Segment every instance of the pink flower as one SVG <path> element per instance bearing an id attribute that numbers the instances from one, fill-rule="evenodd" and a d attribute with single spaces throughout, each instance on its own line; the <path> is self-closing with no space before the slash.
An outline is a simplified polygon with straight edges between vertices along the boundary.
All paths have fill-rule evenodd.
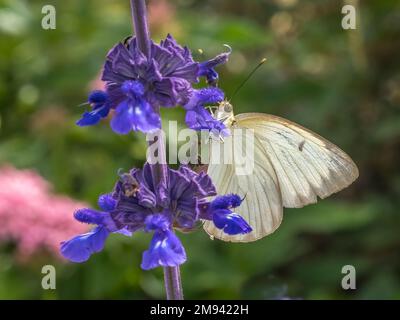
<path id="1" fill-rule="evenodd" d="M 16 251 L 17 257 L 21 260 L 26 260 L 36 253 L 47 251 L 59 257 L 58 249 L 61 241 L 77 233 L 87 231 L 87 226 L 76 224 L 73 219 L 73 212 L 79 208 L 85 206 L 85 204 L 73 200 L 67 197 L 55 195 L 51 193 L 51 185 L 39 175 L 35 172 L 31 170 L 18 170 L 10 166 L 2 166 L 0 172 L 0 242 L 13 241 L 16 245 Z"/>

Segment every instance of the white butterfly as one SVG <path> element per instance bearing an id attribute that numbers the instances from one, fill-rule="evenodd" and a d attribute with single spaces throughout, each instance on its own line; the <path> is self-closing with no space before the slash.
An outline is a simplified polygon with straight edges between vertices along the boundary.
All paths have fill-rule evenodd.
<path id="1" fill-rule="evenodd" d="M 324 198 L 343 189 L 356 180 L 359 174 L 357 167 L 350 157 L 335 145 L 309 130 L 288 120 L 272 115 L 260 113 L 245 113 L 234 116 L 232 105 L 225 100 L 218 107 L 213 116 L 231 129 L 232 135 L 219 142 L 225 144 L 235 142 L 235 129 L 240 128 L 254 130 L 254 156 L 246 161 L 254 161 L 253 173 L 249 175 L 237 175 L 234 161 L 230 164 L 225 164 L 221 161 L 210 161 L 208 168 L 208 173 L 216 187 L 218 194 L 234 193 L 246 196 L 240 207 L 234 209 L 251 225 L 253 232 L 232 236 L 225 234 L 210 221 L 204 222 L 204 229 L 211 236 L 225 241 L 238 242 L 249 242 L 254 241 L 274 232 L 279 226 L 282 220 L 283 212 L 283 207 L 292 208 L 299 208 L 309 204 L 317 202 L 317 197 Z M 233 156 L 237 146 L 233 143 Z"/>

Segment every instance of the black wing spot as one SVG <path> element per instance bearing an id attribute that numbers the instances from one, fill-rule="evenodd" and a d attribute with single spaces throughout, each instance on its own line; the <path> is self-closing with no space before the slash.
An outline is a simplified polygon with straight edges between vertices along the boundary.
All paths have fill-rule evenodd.
<path id="1" fill-rule="evenodd" d="M 306 141 L 304 140 L 300 142 L 298 146 L 299 151 L 303 152 L 301 151 L 303 151 L 303 147 L 304 147 Z"/>

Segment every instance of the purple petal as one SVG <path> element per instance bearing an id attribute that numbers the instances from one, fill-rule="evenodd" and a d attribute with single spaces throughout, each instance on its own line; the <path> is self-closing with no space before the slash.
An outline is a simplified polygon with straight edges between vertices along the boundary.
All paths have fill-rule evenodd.
<path id="1" fill-rule="evenodd" d="M 227 62 L 229 58 L 231 51 L 229 47 L 229 52 L 223 53 L 210 60 L 200 63 L 199 67 L 198 76 L 205 76 L 208 84 L 215 86 L 218 79 L 218 74 L 215 70 L 214 68 L 221 64 L 223 64 Z"/>
<path id="2" fill-rule="evenodd" d="M 220 54 L 214 58 L 210 60 L 200 63 L 199 67 L 198 76 L 202 76 L 206 77 L 208 85 L 215 86 L 218 80 L 218 74 L 215 70 L 214 68 L 221 64 L 226 63 L 228 60 L 231 53 L 231 49 L 229 47 L 229 52 L 225 52 Z"/>
<path id="3" fill-rule="evenodd" d="M 171 77 L 175 77 L 184 79 L 189 82 L 192 83 L 198 83 L 199 81 L 197 75 L 199 71 L 199 64 L 194 62 L 193 62 L 177 68 L 172 72 L 170 74 Z"/>
<path id="4" fill-rule="evenodd" d="M 251 232 L 252 228 L 250 226 L 239 214 L 231 212 L 230 210 L 224 209 L 219 209 L 214 211 L 213 212 L 213 220 L 214 224 L 217 228 L 222 229 L 224 233 L 231 235 L 241 234 L 245 234 Z"/>
<path id="5" fill-rule="evenodd" d="M 205 69 L 201 69 L 200 67 L 199 76 L 204 76 L 206 79 L 207 84 L 211 86 L 216 86 L 219 78 L 219 74 L 216 72 L 214 68 Z"/>
<path id="6" fill-rule="evenodd" d="M 201 200 L 203 201 L 199 201 L 198 205 L 199 215 L 199 219 L 210 220 L 214 219 L 213 218 L 213 213 L 210 209 L 210 202 L 209 202 L 205 200 Z"/>
<path id="7" fill-rule="evenodd" d="M 148 231 L 154 230 L 165 231 L 169 229 L 171 225 L 171 223 L 169 219 L 166 215 L 167 214 L 153 214 L 148 216 L 147 216 L 145 220 L 145 226 L 146 224 L 145 230 Z"/>
<path id="8" fill-rule="evenodd" d="M 123 186 L 125 194 L 127 189 L 136 188 L 137 190 L 134 195 L 140 205 L 149 208 L 155 207 L 157 204 L 157 196 L 155 193 L 156 191 L 153 185 L 151 169 L 149 168 L 154 165 L 146 163 L 143 170 L 131 170 L 129 174 L 125 174 L 121 176 L 121 180 L 123 183 L 122 188 Z"/>
<path id="9" fill-rule="evenodd" d="M 99 226 L 104 226 L 109 232 L 113 232 L 119 229 L 116 225 L 111 216 L 108 212 L 101 212 L 88 208 L 83 208 L 85 209 L 80 209 L 75 212 L 74 215 L 75 219 L 83 223 L 92 224 L 96 224 Z"/>
<path id="10" fill-rule="evenodd" d="M 97 103 L 104 104 L 108 99 L 108 95 L 105 91 L 99 90 L 94 90 L 89 94 L 88 101 L 90 103 L 99 104 Z"/>
<path id="11" fill-rule="evenodd" d="M 119 134 L 127 134 L 133 129 L 134 113 L 133 107 L 132 107 L 128 101 L 129 100 L 125 100 L 120 103 L 116 109 L 113 119 L 112 119 L 110 124 L 113 131 Z"/>
<path id="12" fill-rule="evenodd" d="M 204 172 L 197 173 L 192 170 L 187 166 L 183 165 L 181 165 L 178 171 L 181 173 L 190 180 L 194 180 L 197 183 L 198 187 L 198 193 L 199 193 L 203 196 L 212 196 L 216 195 L 216 190 L 210 177 Z"/>
<path id="13" fill-rule="evenodd" d="M 207 61 L 200 63 L 200 72 L 207 69 L 214 68 L 221 64 L 225 64 L 228 60 L 231 53 L 231 49 L 229 47 L 229 51 L 227 52 L 222 53 L 213 58 Z"/>
<path id="14" fill-rule="evenodd" d="M 211 132 L 215 135 L 224 135 L 230 134 L 226 132 L 227 129 L 225 125 L 220 121 L 212 117 L 212 116 L 203 106 L 199 106 L 191 110 L 187 111 L 185 119 L 185 123 L 186 123 L 188 127 L 194 130 L 206 130 Z"/>
<path id="15" fill-rule="evenodd" d="M 165 78 L 160 81 L 154 82 L 154 89 L 155 89 L 153 94 L 160 106 L 167 107 L 173 107 L 177 105 L 176 101 L 178 96 L 175 88 L 173 79 L 169 78 Z"/>
<path id="16" fill-rule="evenodd" d="M 143 96 L 145 92 L 145 89 L 142 83 L 138 81 L 132 80 L 128 80 L 123 82 L 121 88 L 122 92 L 132 99 L 134 99 L 139 98 Z"/>
<path id="17" fill-rule="evenodd" d="M 169 230 L 164 232 L 157 231 L 155 232 L 150 245 L 150 248 L 144 252 L 141 265 L 142 269 L 147 270 L 155 268 L 161 266 L 165 267 L 168 266 L 170 267 L 175 266 L 182 264 L 186 261 L 186 254 L 184 249 L 179 239 L 172 231 Z"/>
<path id="18" fill-rule="evenodd" d="M 151 105 L 144 100 L 142 100 L 140 104 L 134 108 L 134 116 L 133 121 L 135 129 L 144 132 L 150 132 L 161 128 L 161 119 L 159 113 L 155 112 Z"/>
<path id="19" fill-rule="evenodd" d="M 218 209 L 226 209 L 239 207 L 241 203 L 243 199 L 242 199 L 236 194 L 227 194 L 229 195 L 220 196 L 216 197 L 211 203 L 211 207 L 213 210 Z"/>
<path id="20" fill-rule="evenodd" d="M 168 206 L 169 200 L 169 193 L 168 189 L 167 184 L 168 177 L 165 176 L 161 177 L 155 181 L 158 185 L 154 185 L 153 180 L 153 176 L 157 176 L 160 168 L 157 166 L 161 165 L 164 170 L 161 170 L 163 175 L 168 175 L 168 168 L 166 164 L 152 164 L 146 163 L 143 168 L 142 173 L 143 180 L 145 184 L 155 195 L 155 200 L 160 206 L 164 207 Z"/>
<path id="21" fill-rule="evenodd" d="M 175 77 L 171 78 L 172 82 L 173 82 L 174 90 L 177 94 L 176 104 L 180 105 L 184 106 L 183 105 L 187 104 L 192 94 L 193 90 L 191 84 L 186 80 L 181 78 Z"/>
<path id="22" fill-rule="evenodd" d="M 82 209 L 76 210 L 74 214 L 74 218 L 80 222 L 90 224 L 94 224 L 101 225 L 103 220 L 103 212 L 102 212 L 88 208 L 84 208 Z"/>
<path id="23" fill-rule="evenodd" d="M 80 126 L 88 126 L 97 124 L 101 119 L 102 117 L 96 112 L 91 111 L 89 112 L 85 112 L 82 116 L 82 118 L 77 121 L 76 124 Z"/>
<path id="24" fill-rule="evenodd" d="M 97 227 L 90 232 L 75 237 L 67 241 L 61 243 L 61 247 L 60 251 L 63 256 L 70 261 L 79 263 L 82 262 L 87 261 L 92 254 L 101 251 L 104 247 L 105 241 L 110 233 L 103 227 Z"/>
<path id="25" fill-rule="evenodd" d="M 128 50 L 122 43 L 119 43 L 111 49 L 108 54 L 106 63 L 105 63 L 102 75 L 102 80 L 105 81 L 121 83 L 125 80 L 133 79 L 137 78 L 137 70 L 133 67 L 140 62 L 139 61 L 133 61 L 131 56 Z M 132 64 L 132 62 L 137 62 L 135 63 Z"/>
<path id="26" fill-rule="evenodd" d="M 161 63 L 152 58 L 151 62 L 144 72 L 143 76 L 148 83 L 152 83 L 163 80 L 163 75 L 161 70 L 159 68 L 160 64 Z"/>
<path id="27" fill-rule="evenodd" d="M 197 107 L 198 106 L 202 106 L 206 104 L 214 104 L 220 102 L 224 100 L 224 92 L 221 90 L 217 88 L 203 88 L 205 89 L 194 90 L 190 99 L 188 103 L 184 106 L 186 110 L 191 110 Z"/>
<path id="28" fill-rule="evenodd" d="M 98 199 L 98 204 L 101 209 L 105 211 L 111 211 L 114 209 L 115 209 L 117 202 L 112 196 L 112 194 L 102 194 Z"/>
<path id="29" fill-rule="evenodd" d="M 203 197 L 204 196 L 212 196 L 216 195 L 216 189 L 210 177 L 204 172 L 200 172 L 200 174 L 196 177 L 195 181 L 197 182 L 200 187 L 200 191 Z"/>
<path id="30" fill-rule="evenodd" d="M 188 175 L 188 173 L 183 170 L 175 170 L 169 169 L 170 201 L 175 204 L 175 209 L 178 213 L 176 217 L 176 222 L 181 226 L 187 228 L 193 227 L 197 219 L 198 215 L 197 201 L 197 197 L 201 194 L 199 186 L 193 178 Z"/>
<path id="31" fill-rule="evenodd" d="M 127 236 L 131 237 L 132 236 L 132 232 L 129 230 L 128 229 L 126 226 L 125 228 L 123 228 L 117 231 L 114 232 L 117 233 Z"/>
<path id="32" fill-rule="evenodd" d="M 114 131 L 119 134 L 126 134 L 133 130 L 138 130 L 144 132 L 150 132 L 157 129 L 161 127 L 161 119 L 159 114 L 153 110 L 150 104 L 143 100 L 142 99 L 138 105 L 134 105 L 134 101 L 128 99 L 120 103 L 120 104 L 117 108 L 114 116 L 111 122 L 111 126 Z"/>

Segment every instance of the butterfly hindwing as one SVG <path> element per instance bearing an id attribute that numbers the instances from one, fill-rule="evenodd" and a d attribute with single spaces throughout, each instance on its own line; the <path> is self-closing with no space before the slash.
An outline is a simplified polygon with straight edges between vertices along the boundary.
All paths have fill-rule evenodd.
<path id="1" fill-rule="evenodd" d="M 204 227 L 207 233 L 221 240 L 235 242 L 248 242 L 257 240 L 274 231 L 281 224 L 283 211 L 281 195 L 278 184 L 278 180 L 274 170 L 260 142 L 254 140 L 254 156 L 247 155 L 246 161 L 254 161 L 254 166 L 252 174 L 241 174 L 237 164 L 243 163 L 237 159 L 240 151 L 234 139 L 236 130 L 232 130 L 232 135 L 224 140 L 223 144 L 226 152 L 215 158 L 215 154 L 210 157 L 210 163 L 208 167 L 208 172 L 217 189 L 218 194 L 223 194 L 234 193 L 244 197 L 242 205 L 234 210 L 243 217 L 252 227 L 253 231 L 247 234 L 231 236 L 216 228 L 212 222 L 205 222 Z M 241 138 L 246 139 L 246 135 L 241 134 Z M 224 155 L 228 154 L 228 158 L 222 159 Z M 213 143 L 218 144 L 215 140 Z"/>

